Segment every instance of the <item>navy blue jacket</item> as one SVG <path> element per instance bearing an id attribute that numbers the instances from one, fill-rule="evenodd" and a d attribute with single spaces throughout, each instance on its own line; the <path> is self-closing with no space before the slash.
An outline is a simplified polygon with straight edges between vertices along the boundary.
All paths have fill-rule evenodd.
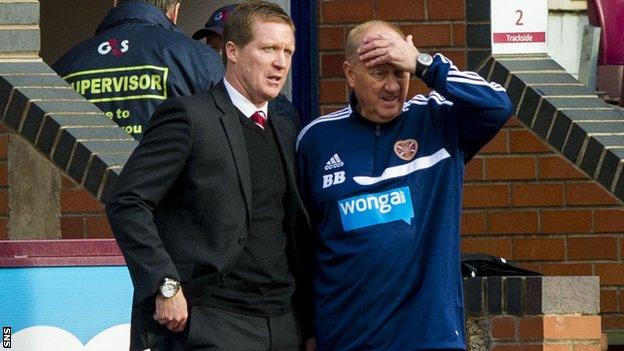
<path id="1" fill-rule="evenodd" d="M 314 281 L 315 319 L 317 351 L 465 349 L 462 281 L 460 267 L 460 224 L 462 185 L 465 163 L 496 134 L 512 113 L 512 105 L 503 87 L 495 83 L 489 83 L 475 73 L 459 71 L 449 60 L 438 54 L 422 80 L 433 90 L 428 96 L 418 95 L 406 103 L 400 116 L 384 124 L 373 123 L 360 115 L 355 94 L 346 108 L 317 119 L 304 128 L 299 136 L 297 149 L 301 193 L 310 215 L 317 239 L 317 273 Z"/>
<path id="2" fill-rule="evenodd" d="M 53 65 L 53 69 L 87 99 L 99 107 L 113 120 L 137 139 L 141 138 L 151 115 L 159 104 L 169 97 L 188 95 L 207 90 L 224 76 L 224 72 L 220 56 L 205 44 L 187 37 L 155 6 L 139 1 L 132 1 L 111 9 L 97 29 L 95 36 L 79 44 L 68 52 Z"/>

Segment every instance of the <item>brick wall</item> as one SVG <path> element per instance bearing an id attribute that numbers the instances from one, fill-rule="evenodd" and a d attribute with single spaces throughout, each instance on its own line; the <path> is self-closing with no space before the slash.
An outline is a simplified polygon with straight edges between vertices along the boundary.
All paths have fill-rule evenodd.
<path id="1" fill-rule="evenodd" d="M 137 143 L 98 109 L 74 91 L 44 63 L 39 61 L 20 62 L 15 60 L 4 62 L 0 58 L 0 118 L 9 131 L 0 136 L 0 146 L 15 137 L 29 142 L 23 146 L 37 151 L 42 163 L 53 164 L 62 171 L 57 191 L 47 194 L 38 192 L 38 184 L 30 185 L 31 194 L 23 193 L 21 197 L 10 197 L 27 203 L 35 198 L 44 199 L 56 210 L 50 215 L 60 230 L 53 238 L 71 239 L 112 237 L 100 203 L 108 194 L 122 166 Z M 32 232 L 16 234 L 9 222 L 9 228 L 6 239 L 31 239 L 36 237 Z M 15 184 L 28 182 L 32 183 L 32 179 L 14 179 Z M 6 147 L 0 147 L 0 158 L 6 158 Z M 8 207 L 11 212 L 18 203 L 9 203 Z M 23 157 L 17 152 L 8 157 Z M 0 190 L 14 188 L 10 184 Z"/>
<path id="2" fill-rule="evenodd" d="M 38 54 L 40 47 L 40 9 L 38 0 L 0 0 L 0 118 L 4 123 L 0 124 L 0 240 L 11 239 L 58 238 L 60 225 L 60 236 L 67 239 L 112 237 L 104 216 L 102 207 L 92 194 L 98 194 L 99 187 L 95 184 L 103 181 L 98 176 L 104 172 L 96 157 L 90 151 L 98 149 L 100 154 L 119 152 L 114 148 L 102 149 L 100 144 L 95 148 L 93 144 L 80 148 L 75 146 L 78 139 L 88 144 L 89 140 L 111 138 L 81 133 L 89 126 L 108 132 L 111 123 L 97 110 L 74 92 L 42 62 Z M 20 179 L 16 174 L 28 174 L 28 166 L 50 163 L 44 158 L 49 158 L 61 169 L 72 175 L 81 185 L 64 176 L 59 194 L 58 188 L 44 187 L 34 175 L 31 179 Z M 33 150 L 22 141 L 31 142 L 40 155 L 24 165 L 17 160 L 27 151 Z M 46 199 L 48 211 L 38 212 L 42 206 L 27 206 L 35 199 Z M 91 189 L 85 189 L 87 172 L 91 172 Z M 25 218 L 19 210 L 27 212 L 33 218 Z M 37 167 L 32 167 L 29 172 L 36 172 Z M 86 102 L 91 109 L 83 107 Z M 53 176 L 59 178 L 57 170 Z M 38 175 L 45 178 L 48 174 Z"/>
<path id="3" fill-rule="evenodd" d="M 92 195 L 80 185 L 76 183 L 65 175 L 62 180 L 62 186 L 60 195 L 61 213 L 60 222 L 62 239 L 83 239 L 106 238 L 112 238 L 112 232 L 107 221 L 102 204 Z"/>
<path id="4" fill-rule="evenodd" d="M 595 275 L 600 276 L 602 324 L 604 330 L 624 330 L 624 288 L 623 242 L 624 230 L 624 181 L 621 170 L 624 164 L 621 152 L 624 141 L 624 110 L 605 103 L 548 57 L 538 55 L 521 57 L 499 57 L 489 70 L 487 63 L 480 71 L 491 79 L 505 85 L 516 108 L 517 117 L 481 153 L 468 167 L 466 199 L 475 199 L 468 186 L 506 185 L 497 188 L 499 201 L 485 206 L 469 200 L 465 205 L 463 242 L 464 250 L 473 252 L 481 250 L 504 255 L 525 267 L 549 275 Z M 514 138 L 514 133 L 518 133 L 523 137 Z M 504 157 L 507 161 L 492 161 Z M 509 198 L 504 199 L 505 190 Z"/>
<path id="5" fill-rule="evenodd" d="M 608 329 L 624 329 L 624 318 L 620 315 L 624 310 L 624 213 L 621 202 L 595 181 L 586 175 L 513 118 L 499 133 L 467 166 L 464 193 L 464 210 L 462 220 L 462 247 L 464 252 L 485 252 L 513 260 L 525 268 L 551 275 L 578 276 L 599 275 L 601 284 L 601 310 L 603 314 L 603 328 Z"/>
<path id="6" fill-rule="evenodd" d="M 496 316 L 491 319 L 492 351 L 532 350 L 555 351 L 601 351 L 601 325 L 599 316 L 557 315 L 547 315 L 545 316 Z"/>
<path id="7" fill-rule="evenodd" d="M 599 309 L 599 283 L 596 277 L 489 277 L 485 278 L 468 278 L 463 281 L 466 299 L 466 326 L 468 351 L 492 350 L 497 351 L 527 350 L 536 351 L 571 351 L 575 350 L 600 351 L 602 338 L 601 319 L 598 315 Z"/>

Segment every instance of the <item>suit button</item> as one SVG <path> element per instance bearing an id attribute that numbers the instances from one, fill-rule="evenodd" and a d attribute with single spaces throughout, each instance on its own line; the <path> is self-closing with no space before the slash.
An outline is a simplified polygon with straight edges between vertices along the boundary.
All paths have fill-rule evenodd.
<path id="1" fill-rule="evenodd" d="M 240 243 L 238 244 L 244 245 L 246 244 L 248 240 L 246 236 L 242 236 L 244 237 L 240 237 L 238 241 Z"/>

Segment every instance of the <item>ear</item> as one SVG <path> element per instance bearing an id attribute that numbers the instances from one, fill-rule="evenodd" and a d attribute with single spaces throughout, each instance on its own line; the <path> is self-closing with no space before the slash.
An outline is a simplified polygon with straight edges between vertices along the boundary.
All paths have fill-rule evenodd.
<path id="1" fill-rule="evenodd" d="M 228 41 L 225 45 L 223 49 L 226 56 L 228 62 L 237 63 L 238 56 L 239 52 L 239 50 L 238 46 L 231 41 Z"/>
<path id="2" fill-rule="evenodd" d="M 170 19 L 172 23 L 176 24 L 177 22 L 179 12 L 180 4 L 178 1 L 177 3 L 170 8 L 169 9 L 166 14 L 166 16 Z"/>
<path id="3" fill-rule="evenodd" d="M 347 61 L 344 61 L 343 66 L 343 70 L 347 81 L 350 87 L 353 88 L 355 84 L 355 76 L 354 69 L 351 64 Z"/>

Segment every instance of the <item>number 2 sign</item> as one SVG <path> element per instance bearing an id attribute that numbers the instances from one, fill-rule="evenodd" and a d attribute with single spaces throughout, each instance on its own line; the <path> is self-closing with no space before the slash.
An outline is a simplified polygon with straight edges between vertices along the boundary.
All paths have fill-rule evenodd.
<path id="1" fill-rule="evenodd" d="M 520 26 L 525 24 L 520 20 L 522 20 L 523 12 L 522 10 L 518 9 L 517 11 L 516 9 L 516 14 L 518 14 L 518 17 L 519 15 L 517 22 L 516 20 L 516 25 Z"/>
<path id="2" fill-rule="evenodd" d="M 548 0 L 491 0 L 491 8 L 492 54 L 527 53 L 543 53 L 547 52 L 547 43 L 546 39 L 548 15 Z"/>

